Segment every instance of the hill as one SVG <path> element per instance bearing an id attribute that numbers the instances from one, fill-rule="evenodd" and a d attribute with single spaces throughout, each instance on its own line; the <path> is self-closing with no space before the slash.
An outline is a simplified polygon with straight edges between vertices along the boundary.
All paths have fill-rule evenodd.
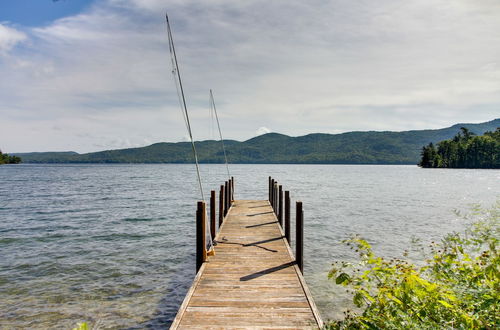
<path id="1" fill-rule="evenodd" d="M 432 130 L 419 130 L 396 132 L 380 132 L 376 131 L 360 132 L 351 132 L 339 134 L 326 134 L 318 133 L 295 137 L 274 133 L 269 133 L 241 142 L 230 140 L 225 141 L 229 163 L 292 163 L 315 164 L 417 164 L 420 158 L 420 153 L 424 145 L 450 139 L 458 133 L 461 127 L 465 127 L 475 134 L 480 135 L 487 131 L 495 131 L 500 125 L 500 118 L 488 122 L 477 124 L 457 124 L 447 128 Z M 71 152 L 27 153 L 19 153 L 14 155 L 21 157 L 24 163 L 193 163 L 190 144 L 186 142 L 178 143 L 157 143 L 146 147 L 104 151 L 82 154 Z M 224 160 L 220 142 L 211 140 L 196 142 L 200 163 L 222 163 Z"/>

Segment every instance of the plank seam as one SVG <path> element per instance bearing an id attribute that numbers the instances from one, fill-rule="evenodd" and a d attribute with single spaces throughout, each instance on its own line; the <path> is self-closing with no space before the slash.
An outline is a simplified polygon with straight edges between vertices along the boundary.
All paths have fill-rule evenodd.
<path id="1" fill-rule="evenodd" d="M 206 265 L 209 260 L 207 257 L 207 261 L 203 263 L 195 277 L 191 286 L 183 301 L 175 318 L 170 327 L 171 330 L 176 329 L 179 327 L 181 321 L 183 316 L 196 289 L 200 281 L 204 271 L 206 267 Z M 226 222 L 226 218 L 228 217 L 229 213 L 233 206 L 231 205 L 225 217 L 223 217 L 223 221 L 214 239 L 216 241 L 220 233 Z"/>
<path id="2" fill-rule="evenodd" d="M 320 329 L 324 327 L 324 324 L 318 310 L 312 297 L 312 295 L 306 283 L 302 273 L 300 269 L 295 262 L 294 268 L 297 275 L 300 283 L 313 314 Z M 292 250 L 288 242 L 285 238 L 285 234 L 282 227 L 277 222 L 277 225 L 283 238 L 282 239 L 292 260 L 296 260 Z M 279 221 L 274 213 L 273 214 L 277 221 Z"/>

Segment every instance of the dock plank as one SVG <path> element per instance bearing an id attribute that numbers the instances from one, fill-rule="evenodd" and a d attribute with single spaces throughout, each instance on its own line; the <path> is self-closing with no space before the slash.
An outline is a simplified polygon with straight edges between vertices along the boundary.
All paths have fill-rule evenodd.
<path id="1" fill-rule="evenodd" d="M 243 200 L 235 201 L 215 238 L 215 255 L 210 257 L 201 267 L 170 329 L 249 329 L 314 329 L 321 328 L 323 324 L 308 288 L 298 267 L 295 263 L 293 255 L 275 215 L 268 201 L 256 201 Z"/>

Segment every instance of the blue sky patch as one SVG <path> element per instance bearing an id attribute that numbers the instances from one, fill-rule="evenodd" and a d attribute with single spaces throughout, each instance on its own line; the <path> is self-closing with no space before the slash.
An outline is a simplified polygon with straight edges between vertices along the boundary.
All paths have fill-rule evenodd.
<path id="1" fill-rule="evenodd" d="M 8 21 L 12 23 L 31 27 L 45 25 L 57 19 L 77 14 L 90 6 L 95 0 L 17 0 L 2 0 L 0 3 L 0 22 Z"/>

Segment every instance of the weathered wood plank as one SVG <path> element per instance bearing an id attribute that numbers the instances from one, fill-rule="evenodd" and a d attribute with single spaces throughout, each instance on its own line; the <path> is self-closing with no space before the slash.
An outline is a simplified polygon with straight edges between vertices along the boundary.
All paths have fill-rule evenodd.
<path id="1" fill-rule="evenodd" d="M 170 329 L 302 329 L 321 328 L 323 324 L 303 277 L 295 262 L 292 252 L 270 204 L 266 201 L 235 201 L 229 210 L 216 237 L 215 256 L 210 256 L 200 269 Z"/>

